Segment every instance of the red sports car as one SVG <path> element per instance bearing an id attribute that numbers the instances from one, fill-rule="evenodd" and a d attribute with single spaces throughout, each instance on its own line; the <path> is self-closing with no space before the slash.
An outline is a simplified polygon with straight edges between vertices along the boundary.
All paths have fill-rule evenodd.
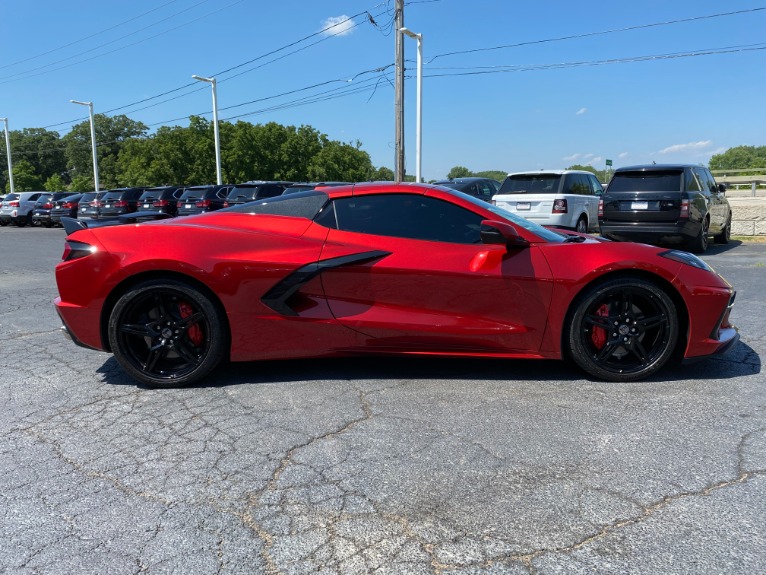
<path id="1" fill-rule="evenodd" d="M 688 253 L 639 244 L 607 241 L 580 234 L 563 235 L 454 190 L 430 185 L 378 183 L 330 188 L 287 195 L 191 217 L 136 223 L 142 214 L 131 214 L 134 223 L 94 227 L 69 219 L 63 261 L 55 267 L 59 295 L 54 303 L 69 336 L 81 346 L 111 352 L 130 376 L 152 387 L 181 386 L 200 380 L 224 360 L 241 361 L 364 354 L 389 355 L 413 354 L 499 358 L 571 359 L 593 378 L 629 382 L 651 376 L 672 358 L 696 358 L 726 351 L 739 339 L 728 318 L 736 292 L 700 258 Z"/>

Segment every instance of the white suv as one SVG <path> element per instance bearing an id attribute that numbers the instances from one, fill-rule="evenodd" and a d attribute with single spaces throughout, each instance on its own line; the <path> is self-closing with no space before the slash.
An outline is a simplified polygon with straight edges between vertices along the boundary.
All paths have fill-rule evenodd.
<path id="1" fill-rule="evenodd" d="M 32 223 L 32 219 L 34 204 L 40 196 L 47 192 L 39 191 L 30 192 L 10 193 L 6 195 L 0 206 L 0 225 L 4 226 L 10 223 L 22 227 Z"/>
<path id="2" fill-rule="evenodd" d="M 496 205 L 541 225 L 570 229 L 583 233 L 598 230 L 598 210 L 599 198 L 603 191 L 602 185 L 592 172 L 575 170 L 540 170 L 542 171 L 512 173 L 507 176 L 491 202 Z"/>

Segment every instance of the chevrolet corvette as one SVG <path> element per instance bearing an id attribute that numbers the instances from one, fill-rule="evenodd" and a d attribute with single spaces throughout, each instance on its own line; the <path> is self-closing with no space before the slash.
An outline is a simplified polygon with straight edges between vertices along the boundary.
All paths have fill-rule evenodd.
<path id="1" fill-rule="evenodd" d="M 475 198 L 447 188 L 421 184 L 370 183 L 303 192 L 245 204 L 205 214 L 157 221 L 143 220 L 140 212 L 114 221 L 88 223 L 65 219 L 67 235 L 62 259 L 55 271 L 59 295 L 54 302 L 66 335 L 80 346 L 112 353 L 125 372 L 139 382 L 152 387 L 182 386 L 201 380 L 223 362 L 358 355 L 433 355 L 490 358 L 563 359 L 572 361 L 592 378 L 621 382 L 649 378 L 669 362 L 725 353 L 740 337 L 729 318 L 736 292 L 700 258 L 686 252 L 633 243 L 620 243 L 575 233 L 560 234 Z"/>

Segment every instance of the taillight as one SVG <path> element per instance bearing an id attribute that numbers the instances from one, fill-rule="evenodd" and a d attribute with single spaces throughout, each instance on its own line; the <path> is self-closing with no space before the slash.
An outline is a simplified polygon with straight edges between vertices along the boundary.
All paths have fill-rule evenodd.
<path id="1" fill-rule="evenodd" d="M 681 201 L 679 218 L 682 219 L 688 219 L 689 217 L 689 200 L 687 199 L 682 199 Z"/>
<path id="2" fill-rule="evenodd" d="M 604 203 L 603 199 L 599 199 L 598 206 L 598 217 L 603 217 L 604 213 Z"/>
<path id="3" fill-rule="evenodd" d="M 211 206 L 212 205 L 212 201 L 208 199 L 204 200 L 201 200 L 196 202 L 196 207 L 201 208 L 207 208 Z"/>
<path id="4" fill-rule="evenodd" d="M 100 207 L 101 203 L 97 200 L 93 200 L 88 204 L 92 207 Z"/>
<path id="5" fill-rule="evenodd" d="M 225 200 L 223 204 L 223 207 L 226 208 L 230 206 L 229 202 L 227 201 L 229 200 Z"/>
<path id="6" fill-rule="evenodd" d="M 53 207 L 51 203 L 46 203 L 41 206 L 42 209 L 52 209 L 52 207 Z"/>
<path id="7" fill-rule="evenodd" d="M 121 208 L 128 207 L 128 202 L 124 200 L 116 200 L 112 205 L 117 208 Z"/>
<path id="8" fill-rule="evenodd" d="M 78 205 L 77 203 L 67 202 L 66 202 L 60 206 L 64 209 L 71 209 L 77 207 Z"/>
<path id="9" fill-rule="evenodd" d="M 96 248 L 86 243 L 70 240 L 65 241 L 65 248 L 62 257 L 62 261 L 69 261 L 85 257 L 95 252 Z"/>
<path id="10" fill-rule="evenodd" d="M 12 207 L 19 207 L 20 205 L 19 201 L 15 200 L 9 202 L 9 206 Z"/>
<path id="11" fill-rule="evenodd" d="M 567 199 L 556 199 L 553 203 L 552 213 L 567 213 Z"/>
<path id="12" fill-rule="evenodd" d="M 154 207 L 166 207 L 170 205 L 170 202 L 167 200 L 156 200 L 152 203 Z"/>

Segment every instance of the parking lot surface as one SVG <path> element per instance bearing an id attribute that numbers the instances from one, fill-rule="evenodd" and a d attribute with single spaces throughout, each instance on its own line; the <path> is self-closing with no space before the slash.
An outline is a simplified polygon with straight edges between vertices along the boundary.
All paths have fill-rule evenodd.
<path id="1" fill-rule="evenodd" d="M 587 380 L 575 367 L 561 362 L 421 359 L 347 359 L 250 363 L 224 367 L 198 387 L 170 390 L 146 390 L 124 375 L 111 355 L 78 348 L 62 337 L 52 301 L 56 294 L 54 268 L 64 250 L 62 229 L 0 228 L 0 574 L 209 573 L 545 574 L 642 573 L 748 574 L 766 572 L 766 382 L 760 361 L 766 350 L 766 244 L 716 245 L 703 257 L 739 291 L 732 317 L 743 338 L 728 355 L 665 370 L 647 382 L 619 384 Z"/>

